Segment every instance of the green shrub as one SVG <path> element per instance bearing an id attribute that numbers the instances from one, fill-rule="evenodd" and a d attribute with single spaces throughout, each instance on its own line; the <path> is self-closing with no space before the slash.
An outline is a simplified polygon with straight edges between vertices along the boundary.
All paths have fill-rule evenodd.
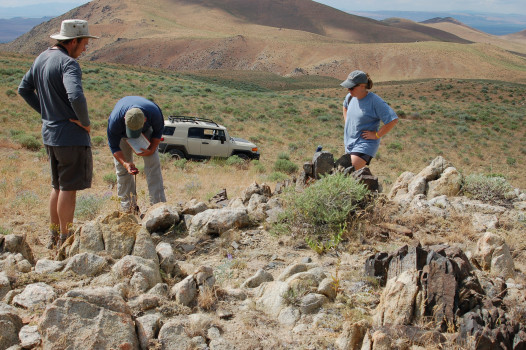
<path id="1" fill-rule="evenodd" d="M 103 205 L 107 198 L 103 198 L 90 194 L 83 194 L 77 197 L 75 211 L 75 217 L 76 217 L 82 220 L 91 220 L 95 218 L 99 213 Z"/>
<path id="2" fill-rule="evenodd" d="M 260 173 L 261 174 L 266 172 L 265 166 L 258 160 L 252 160 L 251 162 L 256 173 Z"/>
<path id="3" fill-rule="evenodd" d="M 117 177 L 116 173 L 112 172 L 112 173 L 105 174 L 103 177 L 103 181 L 108 184 L 112 186 L 115 186 L 117 183 Z"/>
<path id="4" fill-rule="evenodd" d="M 288 175 L 278 171 L 274 172 L 273 172 L 268 176 L 268 180 L 271 181 L 275 182 L 284 181 L 288 179 L 289 178 Z"/>
<path id="5" fill-rule="evenodd" d="M 228 158 L 227 159 L 225 163 L 227 166 L 231 166 L 242 167 L 244 164 L 245 166 L 245 161 L 237 155 L 233 155 Z"/>
<path id="6" fill-rule="evenodd" d="M 462 188 L 462 192 L 466 195 L 473 198 L 484 201 L 497 202 L 504 200 L 507 193 L 513 189 L 513 188 L 504 177 L 498 176 L 492 176 L 481 174 L 471 174 L 465 178 Z"/>
<path id="7" fill-rule="evenodd" d="M 31 135 L 22 134 L 18 139 L 18 142 L 25 148 L 32 151 L 37 151 L 41 149 L 42 145 L 40 141 L 35 137 Z"/>
<path id="8" fill-rule="evenodd" d="M 181 158 L 183 159 L 174 160 L 173 164 L 174 166 L 175 167 L 182 170 L 184 169 L 187 163 L 187 159 L 185 158 Z"/>
<path id="9" fill-rule="evenodd" d="M 300 193 L 293 191 L 287 192 L 285 199 L 286 214 L 283 218 L 291 231 L 308 236 L 313 234 L 319 236 L 333 236 L 334 232 L 339 232 L 346 224 L 354 212 L 363 202 L 368 192 L 367 188 L 351 177 L 339 173 L 333 175 L 325 176 L 310 186 Z"/>
<path id="10" fill-rule="evenodd" d="M 387 146 L 388 150 L 397 151 L 401 151 L 403 148 L 402 144 L 398 141 L 396 141 L 389 143 Z"/>
<path id="11" fill-rule="evenodd" d="M 11 230 L 7 228 L 5 228 L 1 226 L 0 227 L 0 235 L 7 235 L 11 234 Z"/>
<path id="12" fill-rule="evenodd" d="M 91 138 L 92 144 L 96 146 L 102 146 L 105 142 L 105 138 L 102 136 L 95 136 Z"/>
<path id="13" fill-rule="evenodd" d="M 275 162 L 274 167 L 274 171 L 290 174 L 294 173 L 298 170 L 298 166 L 294 163 L 291 161 L 287 159 L 279 159 Z"/>

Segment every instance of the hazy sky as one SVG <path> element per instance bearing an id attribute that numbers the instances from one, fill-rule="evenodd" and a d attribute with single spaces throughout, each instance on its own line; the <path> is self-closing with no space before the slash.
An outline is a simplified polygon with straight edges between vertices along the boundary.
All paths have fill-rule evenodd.
<path id="1" fill-rule="evenodd" d="M 431 11 L 435 12 L 468 11 L 482 12 L 504 14 L 526 14 L 525 0 L 465 0 L 461 1 L 455 0 L 380 0 L 359 1 L 349 0 L 316 0 L 319 2 L 347 12 L 372 11 Z M 18 7 L 37 4 L 56 3 L 68 4 L 69 10 L 89 1 L 81 0 L 0 0 L 0 7 Z"/>

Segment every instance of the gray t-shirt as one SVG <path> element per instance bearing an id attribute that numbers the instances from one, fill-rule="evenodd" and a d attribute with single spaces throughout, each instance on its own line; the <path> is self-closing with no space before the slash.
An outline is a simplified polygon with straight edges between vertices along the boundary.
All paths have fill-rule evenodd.
<path id="1" fill-rule="evenodd" d="M 46 50 L 38 56 L 29 70 L 24 76 L 17 91 L 31 107 L 41 114 L 42 120 L 42 135 L 44 144 L 51 146 L 91 146 L 89 133 L 68 119 L 79 119 L 84 126 L 90 125 L 86 100 L 83 92 L 81 79 L 82 73 L 78 62 L 67 54 L 66 49 L 53 47 Z"/>

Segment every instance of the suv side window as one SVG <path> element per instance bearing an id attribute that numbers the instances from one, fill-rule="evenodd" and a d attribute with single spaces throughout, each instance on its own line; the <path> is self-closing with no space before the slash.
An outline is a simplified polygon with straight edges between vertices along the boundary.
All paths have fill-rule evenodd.
<path id="1" fill-rule="evenodd" d="M 165 126 L 163 131 L 163 135 L 172 136 L 173 136 L 175 129 L 175 127 L 169 126 Z"/>
<path id="2" fill-rule="evenodd" d="M 201 128 L 189 128 L 188 133 L 188 137 L 191 138 L 203 138 L 203 129 Z"/>

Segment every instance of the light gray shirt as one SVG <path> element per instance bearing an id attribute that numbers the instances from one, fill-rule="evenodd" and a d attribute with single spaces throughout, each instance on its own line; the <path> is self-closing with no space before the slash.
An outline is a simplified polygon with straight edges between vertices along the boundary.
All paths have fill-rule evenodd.
<path id="1" fill-rule="evenodd" d="M 84 127 L 90 125 L 86 100 L 82 88 L 82 73 L 78 62 L 69 56 L 64 48 L 49 48 L 38 56 L 29 70 L 24 76 L 17 91 L 32 108 L 42 115 L 42 135 L 44 144 L 51 146 L 91 146 L 89 133 L 68 119 L 78 119 Z"/>

